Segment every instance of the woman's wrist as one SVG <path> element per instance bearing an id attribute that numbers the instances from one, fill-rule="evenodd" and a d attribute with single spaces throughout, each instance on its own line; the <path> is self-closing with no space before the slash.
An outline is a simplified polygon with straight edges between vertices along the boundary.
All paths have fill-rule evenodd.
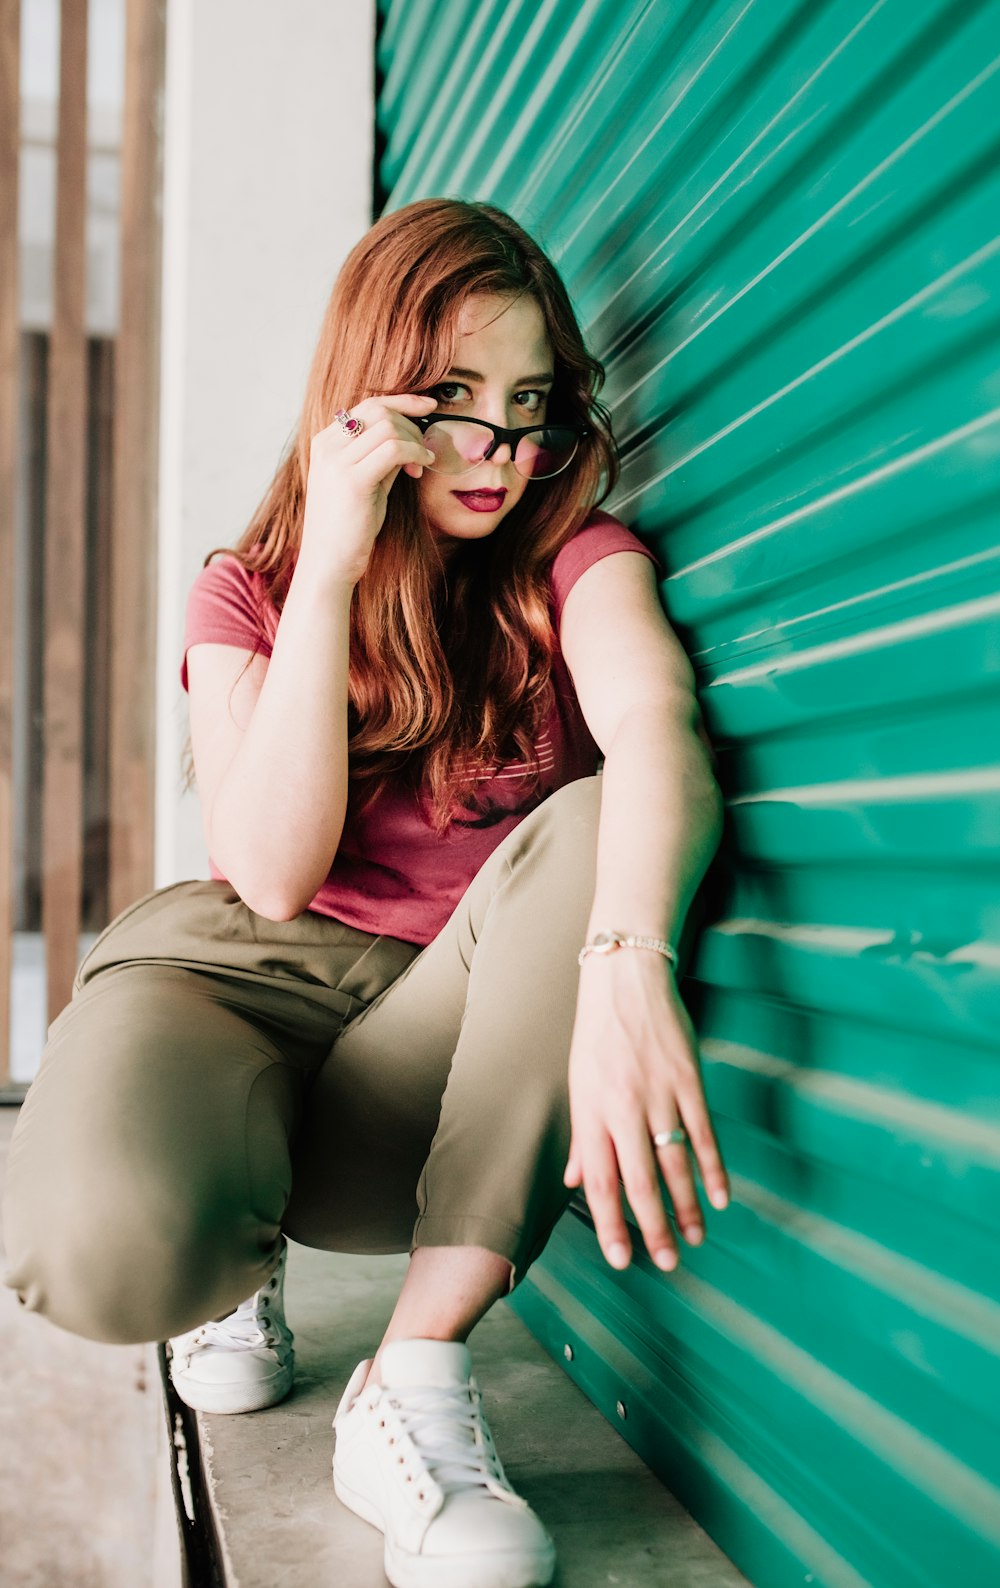
<path id="1" fill-rule="evenodd" d="M 349 607 L 358 581 L 350 573 L 337 571 L 316 563 L 300 550 L 298 555 L 289 589 L 293 587 L 305 592 L 306 597 L 312 595 L 326 603 L 332 600 L 338 600 Z"/>
<path id="2" fill-rule="evenodd" d="M 589 929 L 584 942 L 579 951 L 578 960 L 582 966 L 589 958 L 614 958 L 624 952 L 663 957 L 672 965 L 676 966 L 678 956 L 675 942 L 663 934 L 662 930 L 643 931 L 632 928 L 609 927 L 606 925 Z"/>
<path id="3" fill-rule="evenodd" d="M 677 966 L 664 956 L 652 950 L 640 949 L 621 949 L 609 954 L 588 954 L 579 963 L 580 986 L 592 988 L 614 985 L 620 986 L 626 982 L 668 984 L 676 986 Z"/>

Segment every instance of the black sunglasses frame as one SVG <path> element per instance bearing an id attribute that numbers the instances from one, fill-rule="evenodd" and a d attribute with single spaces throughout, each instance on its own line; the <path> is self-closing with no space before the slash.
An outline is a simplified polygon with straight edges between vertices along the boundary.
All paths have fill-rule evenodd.
<path id="1" fill-rule="evenodd" d="M 488 421 L 460 415 L 435 413 L 427 416 L 410 416 L 423 434 L 432 425 L 439 422 L 474 424 L 490 430 L 495 439 L 482 458 L 470 465 L 464 473 L 472 472 L 480 463 L 488 460 L 499 445 L 506 443 L 511 446 L 511 462 L 515 458 L 518 442 L 522 436 L 536 432 L 557 429 L 568 430 L 576 435 L 578 443 L 591 434 L 591 430 L 587 427 L 553 421 L 536 426 L 508 428 L 499 426 Z M 536 478 L 555 478 L 553 474 Z M 462 475 L 453 475 L 456 479 Z"/>

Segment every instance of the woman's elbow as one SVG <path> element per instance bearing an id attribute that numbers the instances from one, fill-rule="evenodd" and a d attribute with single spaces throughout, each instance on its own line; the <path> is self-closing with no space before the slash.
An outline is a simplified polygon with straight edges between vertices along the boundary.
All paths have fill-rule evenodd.
<path id="1" fill-rule="evenodd" d="M 223 867 L 226 878 L 246 907 L 256 915 L 275 923 L 292 921 L 306 909 L 314 896 L 315 890 L 303 901 L 300 893 L 288 886 L 275 887 L 268 882 L 248 878 L 240 873 L 238 868 L 227 870 Z"/>

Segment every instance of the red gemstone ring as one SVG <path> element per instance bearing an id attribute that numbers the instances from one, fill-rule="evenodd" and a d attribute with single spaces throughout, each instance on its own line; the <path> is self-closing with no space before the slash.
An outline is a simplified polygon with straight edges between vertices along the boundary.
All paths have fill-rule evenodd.
<path id="1" fill-rule="evenodd" d="M 343 432 L 350 437 L 355 437 L 361 434 L 364 428 L 363 421 L 359 418 L 350 415 L 346 409 L 340 409 L 334 416 Z"/>

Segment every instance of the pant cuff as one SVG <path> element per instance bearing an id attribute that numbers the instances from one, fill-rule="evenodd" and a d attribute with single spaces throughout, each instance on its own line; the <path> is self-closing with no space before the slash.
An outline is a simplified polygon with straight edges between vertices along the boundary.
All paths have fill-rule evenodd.
<path id="1" fill-rule="evenodd" d="M 415 1222 L 410 1249 L 411 1253 L 419 1247 L 452 1246 L 464 1245 L 482 1247 L 508 1260 L 512 1264 L 508 1293 L 512 1290 L 520 1277 L 519 1268 L 524 1260 L 524 1232 L 501 1221 L 474 1215 L 420 1215 Z"/>

